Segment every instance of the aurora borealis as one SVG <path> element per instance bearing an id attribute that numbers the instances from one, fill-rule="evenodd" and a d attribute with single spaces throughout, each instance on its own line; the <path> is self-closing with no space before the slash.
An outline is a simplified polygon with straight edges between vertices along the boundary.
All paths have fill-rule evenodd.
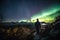
<path id="1" fill-rule="evenodd" d="M 21 20 L 25 21 L 30 20 L 27 22 L 31 21 L 32 22 L 36 21 L 36 20 L 38 17 L 41 22 L 44 21 L 42 22 L 47 22 L 54 21 L 54 19 L 58 14 L 59 16 L 58 12 L 56 15 L 56 12 L 60 10 L 60 2 L 57 0 L 52 1 L 54 0 L 2 0 L 1 3 L 1 15 L 3 15 L 2 18 L 3 22 L 20 22 Z"/>
<path id="2" fill-rule="evenodd" d="M 36 22 L 37 17 L 41 23 L 42 22 L 50 23 L 54 22 L 56 17 L 60 15 L 60 13 L 57 12 L 60 11 L 60 10 L 59 6 L 58 6 L 54 8 L 52 7 L 51 9 L 47 10 L 47 9 L 44 11 L 37 13 L 31 17 L 31 22 Z M 28 22 L 30 20 L 19 20 L 19 22 L 24 21 L 24 22 Z"/>
<path id="3" fill-rule="evenodd" d="M 55 20 L 55 16 L 56 18 L 59 14 L 60 16 L 60 14 L 56 12 L 60 11 L 60 7 L 59 6 L 55 6 L 48 9 L 43 10 L 45 11 L 39 12 L 33 16 L 31 18 L 32 22 L 35 22 L 37 18 L 38 18 L 40 22 L 53 22 Z"/>

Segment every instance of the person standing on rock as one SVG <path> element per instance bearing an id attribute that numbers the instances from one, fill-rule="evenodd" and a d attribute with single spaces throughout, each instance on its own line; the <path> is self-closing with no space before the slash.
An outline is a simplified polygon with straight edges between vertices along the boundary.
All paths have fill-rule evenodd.
<path id="1" fill-rule="evenodd" d="M 41 30 L 41 22 L 40 24 L 39 19 L 37 19 L 37 21 L 35 23 L 36 31 L 38 35 L 39 33 L 40 28 Z"/>

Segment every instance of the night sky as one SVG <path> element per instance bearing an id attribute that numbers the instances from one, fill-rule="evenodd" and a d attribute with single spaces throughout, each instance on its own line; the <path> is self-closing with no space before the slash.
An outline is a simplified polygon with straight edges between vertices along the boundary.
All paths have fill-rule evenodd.
<path id="1" fill-rule="evenodd" d="M 29 21 L 31 18 L 31 17 L 39 12 L 43 11 L 55 6 L 60 6 L 60 2 L 57 0 L 52 1 L 54 0 L 1 0 L 0 2 L 1 6 L 0 9 L 1 7 L 0 16 L 2 15 L 3 19 L 3 21 L 9 21 L 7 22 L 12 21 L 16 21 L 28 19 Z M 42 14 L 41 12 L 40 14 Z"/>

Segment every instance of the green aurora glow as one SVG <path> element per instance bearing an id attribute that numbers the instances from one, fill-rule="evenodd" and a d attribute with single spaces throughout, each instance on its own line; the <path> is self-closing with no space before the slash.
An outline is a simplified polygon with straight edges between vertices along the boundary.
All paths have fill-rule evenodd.
<path id="1" fill-rule="evenodd" d="M 32 21 L 37 19 L 37 17 L 40 21 L 47 22 L 53 22 L 54 21 L 56 16 L 60 15 L 59 13 L 55 13 L 60 10 L 60 6 L 56 6 L 48 9 L 43 10 L 43 11 L 36 14 L 31 17 L 31 21 L 34 22 Z"/>

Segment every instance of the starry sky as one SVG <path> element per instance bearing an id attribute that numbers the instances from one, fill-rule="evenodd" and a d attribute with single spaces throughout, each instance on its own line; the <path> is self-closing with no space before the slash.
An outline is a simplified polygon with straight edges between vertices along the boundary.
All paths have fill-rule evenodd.
<path id="1" fill-rule="evenodd" d="M 39 12 L 43 11 L 55 6 L 56 4 L 56 6 L 59 5 L 60 5 L 60 2 L 57 0 L 1 0 L 0 3 L 1 4 L 0 9 L 1 7 L 0 16 L 4 17 L 3 18 L 3 21 L 15 21 L 28 19 L 29 21 L 31 18 L 31 17 Z M 42 14 L 41 12 L 40 14 Z"/>

